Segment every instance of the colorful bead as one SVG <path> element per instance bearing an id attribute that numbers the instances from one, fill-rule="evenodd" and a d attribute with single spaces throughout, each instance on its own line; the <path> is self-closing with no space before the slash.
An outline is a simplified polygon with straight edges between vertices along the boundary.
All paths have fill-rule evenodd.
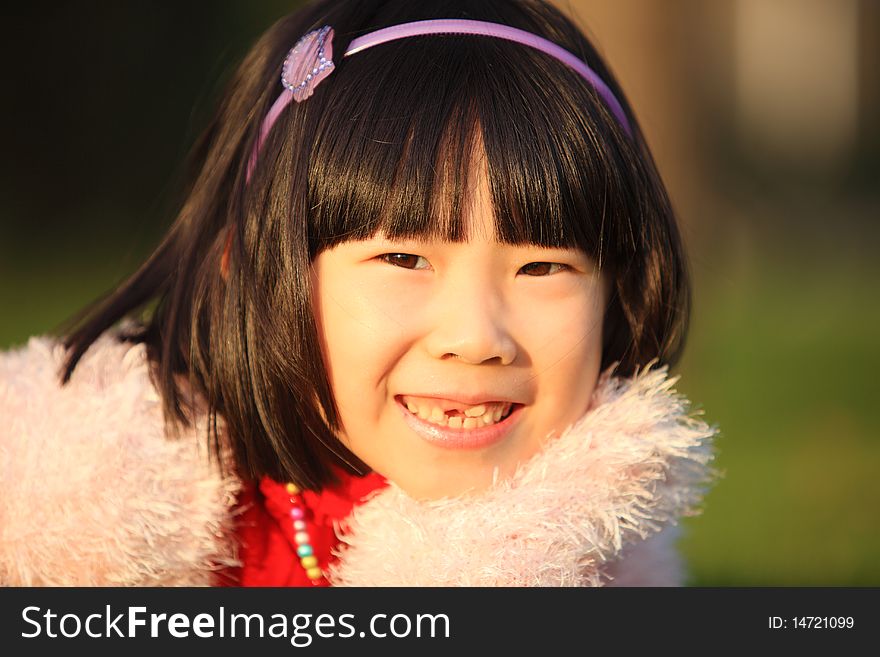
<path id="1" fill-rule="evenodd" d="M 314 551 L 304 518 L 305 512 L 296 496 L 300 494 L 300 490 L 293 482 L 286 484 L 286 490 L 290 497 L 291 508 L 289 513 L 293 520 L 294 540 L 297 545 L 296 552 L 302 567 L 313 584 L 319 584 L 323 577 L 323 572 L 318 565 L 318 558 L 314 555 Z"/>

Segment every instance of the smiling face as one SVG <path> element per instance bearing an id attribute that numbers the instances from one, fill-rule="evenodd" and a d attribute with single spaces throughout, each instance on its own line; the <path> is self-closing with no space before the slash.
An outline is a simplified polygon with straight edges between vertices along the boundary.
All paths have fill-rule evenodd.
<path id="1" fill-rule="evenodd" d="M 313 302 L 324 358 L 343 427 L 338 438 L 359 458 L 414 497 L 428 500 L 487 488 L 496 472 L 505 478 L 540 449 L 550 435 L 557 435 L 585 413 L 599 374 L 607 285 L 591 258 L 579 250 L 499 243 L 495 238 L 495 226 L 485 167 L 476 167 L 475 191 L 463 217 L 469 234 L 464 242 L 388 239 L 380 233 L 371 239 L 345 242 L 318 254 L 313 267 Z"/>

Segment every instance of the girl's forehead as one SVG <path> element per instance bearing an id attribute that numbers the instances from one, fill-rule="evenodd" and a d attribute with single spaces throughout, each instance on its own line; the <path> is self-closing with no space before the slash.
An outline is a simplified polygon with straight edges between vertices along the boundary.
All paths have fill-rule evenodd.
<path id="1" fill-rule="evenodd" d="M 349 150 L 320 149 L 315 161 L 325 158 L 327 166 L 311 167 L 309 227 L 311 255 L 342 242 L 368 239 L 383 234 L 394 240 L 462 242 L 477 241 L 561 248 L 576 247 L 592 254 L 602 239 L 594 239 L 600 224 L 593 219 L 601 214 L 589 207 L 593 200 L 585 197 L 584 190 L 599 187 L 584 179 L 591 167 L 563 166 L 542 148 L 515 149 L 479 121 L 463 121 L 441 134 L 422 134 L 431 127 L 410 131 L 403 145 L 393 139 L 377 147 L 369 140 L 370 157 L 353 157 Z M 561 159 L 567 166 L 578 159 L 569 153 Z M 326 171 L 339 172 L 339 176 L 324 176 Z M 603 221 L 609 215 L 603 207 Z"/>
<path id="2" fill-rule="evenodd" d="M 489 181 L 487 159 L 480 143 L 477 151 L 473 157 L 467 172 L 462 217 L 463 232 L 466 240 L 490 240 L 497 234 L 496 217 Z"/>

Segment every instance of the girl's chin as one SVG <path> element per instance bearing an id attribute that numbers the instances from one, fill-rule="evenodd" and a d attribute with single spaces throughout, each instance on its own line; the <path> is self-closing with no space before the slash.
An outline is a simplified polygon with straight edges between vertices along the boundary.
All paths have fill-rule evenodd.
<path id="1" fill-rule="evenodd" d="M 502 481 L 512 476 L 519 465 L 528 462 L 541 448 L 541 444 L 531 439 L 534 434 L 527 407 L 521 407 L 506 418 L 511 424 L 501 427 L 501 438 L 481 447 L 452 446 L 431 440 L 426 440 L 413 430 L 400 411 L 396 410 L 370 434 L 385 437 L 381 445 L 365 437 L 352 441 L 345 441 L 349 448 L 375 471 L 381 474 L 413 499 L 425 501 L 454 497 L 476 495 L 485 491 L 496 481 Z M 359 450 L 358 446 L 365 446 L 367 450 Z"/>
<path id="2" fill-rule="evenodd" d="M 403 473 L 402 478 L 389 477 L 409 496 L 416 500 L 427 501 L 453 497 L 478 495 L 490 488 L 495 480 L 503 480 L 514 473 L 518 464 L 527 460 L 527 455 L 510 463 L 494 461 L 490 463 L 484 460 L 475 458 L 470 464 L 467 459 L 457 458 L 453 459 L 447 454 L 420 467 L 409 466 Z"/>
<path id="3" fill-rule="evenodd" d="M 442 482 L 435 485 L 421 483 L 414 483 L 410 486 L 401 486 L 402 490 L 410 497 L 419 501 L 432 501 L 447 498 L 453 498 L 475 496 L 488 489 L 492 481 L 491 474 L 484 479 L 477 481 L 469 479 L 458 482 Z"/>

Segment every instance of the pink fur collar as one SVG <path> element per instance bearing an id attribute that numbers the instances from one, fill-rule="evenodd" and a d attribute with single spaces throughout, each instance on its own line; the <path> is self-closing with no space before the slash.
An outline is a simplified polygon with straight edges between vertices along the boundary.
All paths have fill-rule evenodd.
<path id="1" fill-rule="evenodd" d="M 231 537 L 233 507 L 240 484 L 235 478 L 221 475 L 207 457 L 204 425 L 182 433 L 179 438 L 166 438 L 160 400 L 149 378 L 145 347 L 122 343 L 105 334 L 89 349 L 66 386 L 58 386 L 58 374 L 65 349 L 52 338 L 32 338 L 24 348 L 0 354 L 0 554 L 0 584 L 23 586 L 124 586 L 209 585 L 213 579 L 212 568 L 234 563 Z"/>
<path id="2" fill-rule="evenodd" d="M 148 377 L 145 349 L 104 336 L 93 345 L 64 389 L 56 383 L 64 350 L 50 338 L 32 338 L 26 347 L 0 355 L 0 585 L 202 585 L 211 583 L 213 567 L 236 563 L 230 537 L 240 481 L 219 473 L 206 457 L 203 424 L 174 438 L 166 438 L 160 404 Z M 342 559 L 329 575 L 336 585 L 570 585 L 682 583 L 668 528 L 682 515 L 693 513 L 710 478 L 712 428 L 689 414 L 687 402 L 672 390 L 673 382 L 663 370 L 646 370 L 629 381 L 605 374 L 594 396 L 592 410 L 509 479 L 478 495 L 426 503 L 413 501 L 392 483 L 358 508 L 343 528 Z"/>
<path id="3" fill-rule="evenodd" d="M 430 502 L 415 502 L 393 484 L 354 510 L 344 531 L 340 562 L 329 575 L 335 585 L 368 586 L 395 585 L 418 586 L 597 586 L 615 576 L 612 565 L 624 556 L 624 549 L 675 523 L 678 517 L 695 512 L 704 487 L 710 479 L 710 440 L 716 431 L 688 413 L 688 402 L 672 390 L 676 379 L 667 378 L 665 369 L 644 370 L 631 379 L 616 378 L 604 373 L 587 414 L 527 463 L 511 479 L 499 481 L 482 494 Z"/>

